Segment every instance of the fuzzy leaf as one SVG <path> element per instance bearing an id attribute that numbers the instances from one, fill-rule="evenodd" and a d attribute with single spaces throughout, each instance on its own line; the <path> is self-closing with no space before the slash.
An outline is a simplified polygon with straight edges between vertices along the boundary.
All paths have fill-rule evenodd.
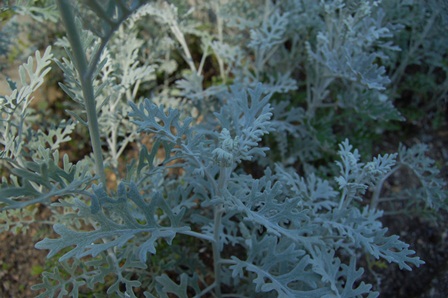
<path id="1" fill-rule="evenodd" d="M 97 225 L 94 231 L 74 231 L 60 224 L 54 226 L 54 231 L 62 237 L 55 239 L 46 238 L 36 244 L 36 248 L 50 250 L 48 257 L 52 257 L 64 248 L 76 246 L 59 258 L 60 262 L 72 258 L 80 258 L 90 255 L 94 257 L 110 248 L 123 246 L 130 242 L 134 244 L 137 253 L 141 262 L 145 262 L 148 252 L 155 253 L 156 241 L 164 238 L 169 244 L 177 233 L 188 231 L 190 227 L 180 226 L 179 217 L 183 214 L 177 215 L 173 214 L 170 207 L 166 204 L 160 194 L 156 194 L 147 204 L 134 184 L 125 185 L 123 182 L 119 187 L 116 199 L 109 197 L 101 187 L 96 188 L 91 198 L 92 202 L 91 208 L 77 198 L 71 207 L 77 209 L 79 216 L 91 218 Z M 169 224 L 165 227 L 155 220 L 158 207 L 162 209 L 169 220 Z M 136 215 L 144 211 L 140 216 Z"/>
<path id="2" fill-rule="evenodd" d="M 268 148 L 262 148 L 258 147 L 258 143 L 262 140 L 262 136 L 274 130 L 270 120 L 272 116 L 272 109 L 269 103 L 270 95 L 263 96 L 264 89 L 260 83 L 253 89 L 248 89 L 247 93 L 236 86 L 231 86 L 231 92 L 228 96 L 228 100 L 219 113 L 214 113 L 221 123 L 223 128 L 228 130 L 234 137 L 234 159 L 237 163 L 243 160 L 251 160 L 256 156 L 264 156 Z"/>

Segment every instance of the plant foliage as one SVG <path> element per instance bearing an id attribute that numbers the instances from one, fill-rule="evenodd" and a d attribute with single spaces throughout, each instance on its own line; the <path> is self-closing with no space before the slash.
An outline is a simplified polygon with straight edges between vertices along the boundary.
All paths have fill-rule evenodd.
<path id="1" fill-rule="evenodd" d="M 58 264 L 42 274 L 42 283 L 34 286 L 40 297 L 77 297 L 82 293 L 103 290 L 108 296 L 127 297 L 340 297 L 378 297 L 380 289 L 363 279 L 365 260 L 374 257 L 410 270 L 424 263 L 407 244 L 381 224 L 384 181 L 400 169 L 408 167 L 421 183 L 406 208 L 416 211 L 422 205 L 428 212 L 448 209 L 446 188 L 432 159 L 424 155 L 428 148 L 423 144 L 408 148 L 401 145 L 398 152 L 369 157 L 367 147 L 391 124 L 406 120 L 394 104 L 403 66 L 397 51 L 406 51 L 408 59 L 414 56 L 401 40 L 425 38 L 410 36 L 398 10 L 403 6 L 417 15 L 422 4 L 403 0 L 396 6 L 378 1 L 316 1 L 306 0 L 268 1 L 212 0 L 192 6 L 181 0 L 172 2 L 133 0 L 82 1 L 58 0 L 59 13 L 67 34 L 19 68 L 20 82 L 7 81 L 12 92 L 1 97 L 1 161 L 5 168 L 0 191 L 0 230 L 19 232 L 37 212 L 30 207 L 40 202 L 53 211 L 51 219 L 57 238 L 46 238 L 36 243 L 36 248 L 49 250 L 48 257 L 58 259 Z M 34 92 L 44 84 L 53 60 L 63 72 L 64 82 L 59 85 L 72 102 L 67 104 L 67 118 L 55 124 L 46 123 L 32 107 Z M 60 146 L 73 146 L 71 136 L 77 128 L 88 132 L 92 153 L 71 162 Z M 440 71 L 446 71 L 446 55 L 432 55 Z M 54 16 L 42 9 L 42 21 Z"/>

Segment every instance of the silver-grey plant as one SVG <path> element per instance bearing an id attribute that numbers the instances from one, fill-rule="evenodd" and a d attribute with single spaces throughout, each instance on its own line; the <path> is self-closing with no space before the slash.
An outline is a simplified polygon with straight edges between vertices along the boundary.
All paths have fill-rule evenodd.
<path id="1" fill-rule="evenodd" d="M 377 297 L 380 293 L 363 279 L 362 259 L 371 257 L 393 263 L 406 270 L 425 264 L 398 236 L 389 234 L 381 222 L 381 193 L 386 179 L 403 167 L 411 168 L 421 183 L 419 195 L 412 198 L 410 205 L 436 209 L 447 209 L 445 183 L 439 179 L 432 160 L 425 156 L 426 146 L 400 147 L 398 154 L 385 154 L 363 161 L 359 152 L 346 137 L 338 139 L 324 131 L 328 139 L 319 138 L 319 127 L 337 117 L 331 112 L 320 118 L 322 111 L 352 109 L 369 120 L 403 120 L 388 92 L 391 81 L 385 66 L 399 48 L 392 43 L 395 27 L 388 23 L 381 1 L 313 1 L 309 0 L 265 1 L 215 0 L 197 4 L 197 11 L 182 1 L 106 0 L 55 0 L 67 35 L 54 44 L 65 49 L 66 57 L 54 57 L 52 46 L 30 58 L 20 69 L 20 84 L 9 81 L 12 93 L 1 97 L 1 162 L 9 176 L 3 177 L 0 192 L 0 230 L 17 230 L 26 223 L 25 207 L 40 203 L 52 208 L 53 229 L 60 237 L 42 239 L 35 248 L 49 250 L 48 258 L 57 258 L 59 264 L 42 274 L 42 283 L 34 286 L 40 297 L 77 297 L 86 292 L 116 297 Z M 64 82 L 59 85 L 75 103 L 68 112 L 70 117 L 56 125 L 37 130 L 33 126 L 35 112 L 30 107 L 34 93 L 44 82 L 53 61 L 63 70 Z M 92 154 L 74 163 L 60 153 L 61 144 L 69 142 L 71 133 L 79 127 L 87 128 Z M 215 58 L 219 80 L 210 85 L 205 84 L 205 64 Z M 314 166 L 313 162 L 335 151 L 338 160 L 322 170 Z M 201 10 L 212 14 L 217 28 L 200 29 Z M 192 45 L 187 41 L 193 36 L 199 41 L 200 58 L 196 61 Z M 301 68 L 307 71 L 303 82 L 293 75 Z M 293 165 L 301 162 L 305 174 L 301 176 Z M 305 88 L 303 102 L 297 100 L 299 88 Z M 120 180 L 114 184 L 107 170 Z M 137 156 L 128 156 L 131 145 Z M 270 150 L 281 154 L 277 160 Z"/>

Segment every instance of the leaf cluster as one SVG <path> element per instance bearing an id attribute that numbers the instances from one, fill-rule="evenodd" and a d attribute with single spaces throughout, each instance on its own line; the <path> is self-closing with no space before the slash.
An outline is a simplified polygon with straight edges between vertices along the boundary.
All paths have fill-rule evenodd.
<path id="1" fill-rule="evenodd" d="M 381 222 L 385 202 L 410 198 L 405 210 L 447 210 L 447 192 L 432 159 L 426 156 L 427 146 L 420 145 L 372 157 L 364 149 L 388 127 L 383 123 L 406 120 L 394 104 L 401 77 L 411 58 L 424 61 L 419 50 L 406 48 L 403 40 L 418 38 L 406 31 L 406 26 L 422 26 L 400 18 L 399 6 L 378 1 L 316 1 L 308 0 L 264 1 L 211 1 L 190 7 L 186 3 L 136 0 L 78 1 L 59 0 L 61 16 L 69 35 L 54 42 L 65 52 L 54 59 L 51 46 L 20 67 L 20 82 L 8 81 L 12 93 L 1 97 L 1 161 L 8 171 L 0 187 L 0 230 L 19 231 L 34 214 L 25 212 L 28 205 L 44 204 L 54 212 L 50 219 L 58 238 L 46 238 L 36 243 L 36 248 L 49 250 L 48 258 L 58 260 L 34 288 L 42 293 L 37 297 L 74 296 L 103 289 L 108 296 L 127 297 L 254 297 L 377 297 L 381 289 L 364 281 L 364 260 L 372 258 L 393 263 L 406 270 L 425 264 L 408 245 L 387 230 Z M 52 59 L 63 72 L 65 81 L 59 85 L 70 99 L 66 120 L 39 128 L 31 104 L 34 92 L 45 82 Z M 386 199 L 382 193 L 387 179 L 402 168 L 409 168 L 421 184 L 418 189 Z M 88 132 L 93 154 L 72 163 L 61 149 L 76 129 Z M 443 56 L 435 50 L 430 63 L 443 69 Z M 407 8 L 422 6 L 399 2 Z M 407 50 L 404 60 L 396 53 Z"/>

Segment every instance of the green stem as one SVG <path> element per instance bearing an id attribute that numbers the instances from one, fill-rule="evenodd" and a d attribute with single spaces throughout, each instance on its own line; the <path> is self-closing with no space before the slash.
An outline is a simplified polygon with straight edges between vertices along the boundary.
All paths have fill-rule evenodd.
<path id="1" fill-rule="evenodd" d="M 66 0 L 57 0 L 57 4 L 61 13 L 61 17 L 67 32 L 68 39 L 72 48 L 75 66 L 79 74 L 86 109 L 88 126 L 94 158 L 96 171 L 96 175 L 99 175 L 99 179 L 105 188 L 106 182 L 106 178 L 104 169 L 102 152 L 99 128 L 97 116 L 96 105 L 94 93 L 92 73 L 89 69 L 88 64 L 79 34 L 78 30 L 76 26 L 71 4 Z"/>

